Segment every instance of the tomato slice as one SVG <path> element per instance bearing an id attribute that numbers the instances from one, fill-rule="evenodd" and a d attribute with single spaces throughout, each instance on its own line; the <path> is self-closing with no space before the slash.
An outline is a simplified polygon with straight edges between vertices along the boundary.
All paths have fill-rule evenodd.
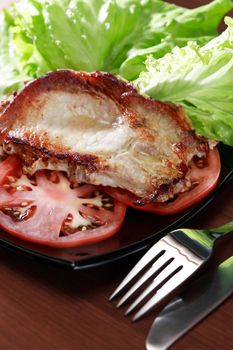
<path id="1" fill-rule="evenodd" d="M 210 151 L 207 163 L 209 164 L 204 167 L 200 168 L 194 163 L 191 169 L 191 181 L 196 184 L 192 189 L 186 192 L 181 193 L 172 201 L 165 203 L 157 203 L 149 204 L 142 206 L 136 204 L 135 201 L 138 199 L 133 194 L 124 190 L 117 188 L 104 188 L 104 191 L 117 200 L 133 208 L 138 210 L 151 212 L 162 215 L 170 215 L 175 214 L 195 204 L 206 196 L 214 189 L 217 184 L 219 178 L 221 167 L 220 157 L 217 148 Z"/>
<path id="2" fill-rule="evenodd" d="M 74 189 L 70 188 L 70 183 L 64 174 L 60 172 L 41 171 L 36 173 L 34 178 L 30 179 L 24 175 L 13 178 L 11 170 L 9 178 L 9 169 L 14 168 L 16 174 L 18 173 L 20 161 L 18 163 L 14 157 L 10 157 L 0 164 L 2 183 L 0 183 L 0 226 L 6 231 L 22 239 L 41 244 L 53 247 L 71 247 L 95 243 L 111 236 L 119 230 L 123 222 L 126 210 L 126 206 L 111 197 L 92 185 L 83 185 Z"/>
<path id="3" fill-rule="evenodd" d="M 0 186 L 2 185 L 9 175 L 10 176 L 14 176 L 16 172 L 19 168 L 21 163 L 19 157 L 15 155 L 11 155 L 3 161 L 1 162 L 0 163 Z"/>

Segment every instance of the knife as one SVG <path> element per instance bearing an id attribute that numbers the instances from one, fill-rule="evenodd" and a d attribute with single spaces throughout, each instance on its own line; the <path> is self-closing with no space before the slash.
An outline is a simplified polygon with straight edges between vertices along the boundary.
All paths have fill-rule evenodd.
<path id="1" fill-rule="evenodd" d="M 147 350 L 166 350 L 176 341 L 189 330 L 212 311 L 233 293 L 233 256 L 226 260 L 214 270 L 203 275 L 191 285 L 182 297 L 175 298 L 165 307 L 153 323 L 149 332 L 146 342 L 146 346 Z"/>

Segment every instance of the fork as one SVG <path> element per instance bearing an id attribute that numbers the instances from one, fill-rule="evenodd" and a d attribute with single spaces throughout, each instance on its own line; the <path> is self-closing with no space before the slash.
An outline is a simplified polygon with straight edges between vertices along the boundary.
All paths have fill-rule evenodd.
<path id="1" fill-rule="evenodd" d="M 159 303 L 173 291 L 176 289 L 199 269 L 209 261 L 216 249 L 218 244 L 229 235 L 233 233 L 233 221 L 216 228 L 199 230 L 197 229 L 179 229 L 172 231 L 152 246 L 149 250 L 139 261 L 124 279 L 113 293 L 109 299 L 110 301 L 129 287 L 128 291 L 125 293 L 117 305 L 118 308 L 130 300 L 136 294 L 136 298 L 129 307 L 125 313 L 127 315 L 139 308 L 141 304 L 141 308 L 137 311 L 132 320 L 135 321 L 142 317 Z M 145 283 L 147 285 L 143 291 L 137 296 Z"/>

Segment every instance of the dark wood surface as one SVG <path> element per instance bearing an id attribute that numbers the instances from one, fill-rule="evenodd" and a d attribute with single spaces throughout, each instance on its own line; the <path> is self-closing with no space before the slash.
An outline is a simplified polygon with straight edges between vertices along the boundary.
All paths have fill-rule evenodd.
<path id="1" fill-rule="evenodd" d="M 108 303 L 109 296 L 124 276 L 135 263 L 139 257 L 135 257 L 106 266 L 88 270 L 72 272 L 34 261 L 0 248 L 0 350 L 50 350 L 54 349 L 63 350 L 116 350 L 137 350 L 145 349 L 145 340 L 151 324 L 156 314 L 155 313 L 134 324 L 129 319 L 123 316 L 123 310 L 116 310 L 114 302 Z M 233 317 L 233 301 L 231 297 L 225 303 L 193 329 L 171 348 L 175 350 L 229 350 L 233 348 L 233 335 L 232 331 Z M 231 184 L 213 204 L 191 226 L 209 227 L 223 223 L 233 218 L 233 185 Z M 176 1 L 177 3 L 192 7 L 204 3 L 204 1 L 196 1 Z M 233 247 L 229 245 L 223 248 L 233 251 Z"/>

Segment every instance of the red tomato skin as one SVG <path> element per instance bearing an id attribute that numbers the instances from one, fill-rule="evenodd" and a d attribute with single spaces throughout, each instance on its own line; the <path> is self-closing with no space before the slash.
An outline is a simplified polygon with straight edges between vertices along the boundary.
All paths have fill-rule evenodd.
<path id="1" fill-rule="evenodd" d="M 61 173 L 56 173 L 59 179 L 58 183 L 49 181 L 47 176 L 49 172 L 41 171 L 36 173 L 37 186 L 33 185 L 24 175 L 23 180 L 23 184 L 32 189 L 30 191 L 24 190 L 9 192 L 1 185 L 10 181 L 7 177 L 10 176 L 21 179 L 21 164 L 20 159 L 16 156 L 10 156 L 0 163 L 0 209 L 19 207 L 26 202 L 37 207 L 35 214 L 21 221 L 16 221 L 4 212 L 0 210 L 0 226 L 7 232 L 22 240 L 55 248 L 65 248 L 82 246 L 89 244 L 93 244 L 106 239 L 118 232 L 124 221 L 126 210 L 126 206 L 115 199 L 113 211 L 108 211 L 103 206 L 92 216 L 91 210 L 84 206 L 83 202 L 87 202 L 93 198 L 88 196 L 99 189 L 91 185 L 85 185 L 79 188 L 71 189 L 68 179 Z M 82 231 L 78 231 L 74 233 L 61 236 L 59 233 L 64 220 L 72 210 L 76 212 L 80 210 L 89 216 L 98 220 L 98 217 L 102 219 L 104 223 L 103 225 Z M 17 188 L 17 180 L 11 185 Z"/>
<path id="2" fill-rule="evenodd" d="M 149 204 L 142 206 L 135 204 L 136 197 L 132 194 L 121 189 L 113 188 L 109 188 L 101 187 L 103 191 L 107 192 L 109 195 L 127 205 L 137 210 L 142 211 L 150 212 L 161 215 L 173 215 L 178 213 L 190 207 L 198 202 L 208 195 L 216 186 L 218 182 L 221 169 L 221 163 L 219 153 L 216 147 L 215 149 L 210 151 L 208 159 L 209 160 L 209 164 L 207 168 L 199 169 L 195 169 L 193 172 L 193 177 L 201 180 L 200 184 L 192 190 L 186 192 L 180 193 L 176 199 L 168 203 L 155 203 Z"/>
<path id="3" fill-rule="evenodd" d="M 9 233 L 23 241 L 26 241 L 30 243 L 33 243 L 54 248 L 71 248 L 94 244 L 98 243 L 111 237 L 117 233 L 121 228 L 124 222 L 127 207 L 123 204 L 119 202 L 119 203 L 115 205 L 119 205 L 119 212 L 122 219 L 119 221 L 117 225 L 113 224 L 111 229 L 101 235 L 95 237 L 91 237 L 86 239 L 73 241 L 72 240 L 68 241 L 44 240 L 33 237 L 25 236 L 23 233 L 12 230 L 8 228 L 6 228 L 1 225 L 4 230 Z M 0 213 L 0 217 L 1 219 L 1 215 Z M 87 230 L 86 233 L 88 233 Z"/>
<path id="4" fill-rule="evenodd" d="M 201 169 L 196 169 L 193 172 L 193 178 L 201 180 L 199 185 L 191 191 L 182 193 L 174 201 L 167 204 L 165 203 L 158 203 L 141 206 L 136 205 L 133 201 L 135 201 L 135 196 L 123 190 L 102 187 L 102 190 L 111 196 L 116 199 L 115 204 L 117 217 L 114 216 L 115 221 L 109 223 L 107 229 L 100 228 L 85 231 L 85 238 L 80 238 L 78 234 L 63 237 L 59 237 L 59 239 L 52 239 L 33 237 L 29 236 L 20 230 L 11 229 L 14 225 L 7 226 L 6 219 L 6 215 L 0 211 L 0 223 L 1 227 L 16 237 L 22 240 L 55 248 L 68 248 L 81 246 L 90 244 L 94 244 L 100 241 L 108 238 L 118 232 L 124 221 L 124 217 L 126 212 L 126 204 L 138 210 L 151 212 L 162 215 L 173 215 L 195 204 L 206 196 L 217 184 L 220 172 L 220 158 L 217 149 L 210 152 L 209 161 L 209 165 L 205 170 Z M 0 187 L 3 183 L 7 176 L 13 176 L 19 169 L 21 165 L 19 158 L 16 156 L 10 156 L 0 163 Z M 59 199 L 59 194 L 54 192 L 52 196 L 54 200 Z M 45 183 L 45 178 L 43 182 L 45 186 L 49 186 L 49 183 Z M 50 191 L 50 187 L 46 187 L 49 189 L 48 194 Z"/>

